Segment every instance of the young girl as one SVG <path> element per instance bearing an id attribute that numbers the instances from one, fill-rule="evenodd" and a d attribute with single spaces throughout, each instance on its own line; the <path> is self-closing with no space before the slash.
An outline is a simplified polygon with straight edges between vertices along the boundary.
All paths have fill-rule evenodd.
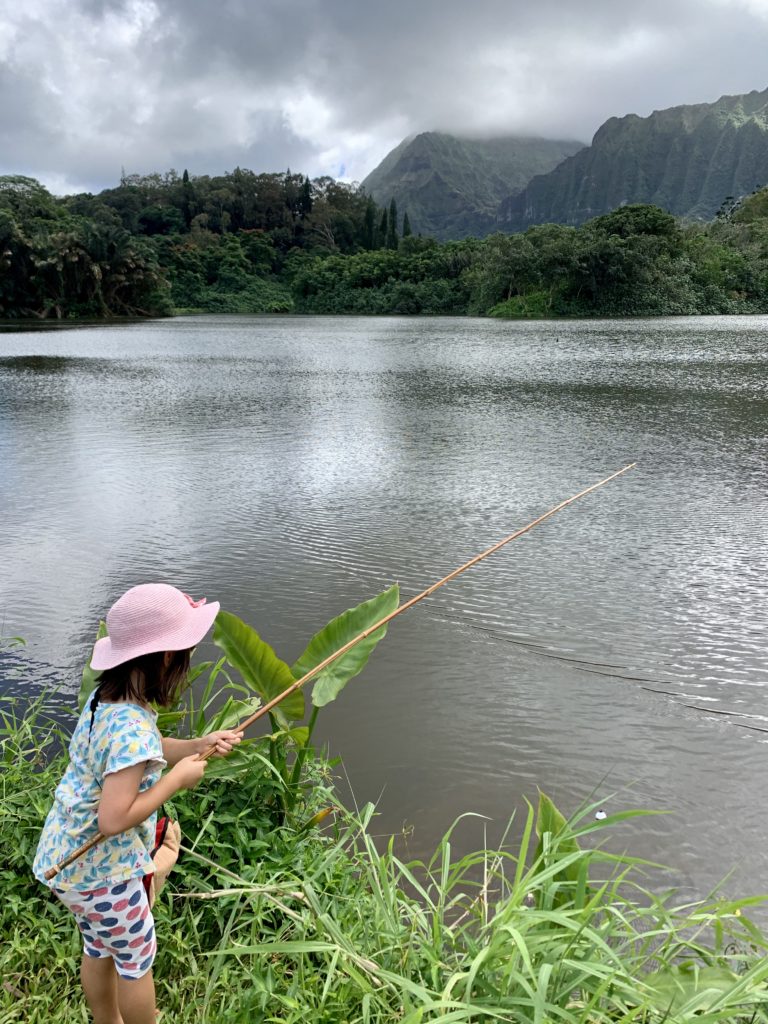
<path id="1" fill-rule="evenodd" d="M 177 791 L 198 785 L 206 766 L 196 755 L 214 745 L 219 756 L 228 753 L 241 737 L 229 729 L 188 741 L 161 737 L 150 704 L 171 705 L 188 672 L 191 652 L 212 626 L 220 604 L 196 601 L 167 584 L 146 584 L 132 588 L 115 603 L 106 616 L 108 636 L 97 641 L 90 666 L 103 673 L 91 699 L 86 704 L 69 743 L 70 762 L 57 790 L 39 842 L 33 868 L 36 878 L 46 883 L 72 912 L 85 941 L 80 978 L 95 1024 L 155 1024 L 155 994 L 151 968 L 156 950 L 154 924 L 142 878 L 154 870 L 149 852 L 154 845 L 156 810 Z M 47 882 L 44 875 L 99 831 L 107 837 Z"/>

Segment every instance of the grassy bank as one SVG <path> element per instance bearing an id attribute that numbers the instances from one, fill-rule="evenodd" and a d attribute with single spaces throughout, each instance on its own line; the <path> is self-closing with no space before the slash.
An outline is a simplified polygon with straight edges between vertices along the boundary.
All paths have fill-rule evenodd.
<path id="1" fill-rule="evenodd" d="M 156 968 L 158 1000 L 169 1021 L 188 1022 L 440 1022 L 514 1021 L 520 1024 L 625 1022 L 661 1023 L 768 1022 L 766 938 L 748 921 L 748 901 L 709 900 L 685 906 L 653 894 L 653 880 L 628 858 L 613 858 L 599 849 L 602 836 L 629 814 L 596 821 L 592 807 L 567 824 L 545 797 L 528 816 L 516 849 L 483 850 L 453 861 L 449 833 L 428 862 L 402 863 L 391 843 L 382 847 L 371 838 L 372 806 L 351 813 L 336 799 L 330 766 L 323 758 L 306 755 L 293 813 L 285 814 L 284 781 L 274 770 L 269 738 L 249 743 L 236 767 L 212 764 L 201 788 L 177 800 L 174 809 L 183 826 L 185 851 L 155 909 L 160 947 Z M 69 916 L 30 875 L 30 865 L 41 824 L 63 766 L 58 728 L 40 704 L 24 717 L 8 706 L 3 721 L 0 772 L 0 920 L 5 941 L 0 954 L 0 1023 L 61 1024 L 87 1020 L 76 978 L 81 942 Z M 184 724 L 206 728 L 199 710 Z M 332 809 L 319 829 L 312 818 Z"/>

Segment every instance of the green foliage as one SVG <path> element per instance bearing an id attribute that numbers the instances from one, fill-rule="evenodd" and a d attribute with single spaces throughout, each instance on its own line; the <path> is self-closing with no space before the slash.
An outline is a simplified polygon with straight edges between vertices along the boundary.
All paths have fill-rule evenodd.
<path id="1" fill-rule="evenodd" d="M 272 648 L 263 640 L 253 628 L 231 613 L 220 611 L 216 617 L 213 636 L 214 643 L 222 649 L 228 662 L 242 677 L 244 682 L 266 703 L 281 694 L 293 684 L 294 678 L 288 665 L 276 656 Z M 274 714 L 284 719 L 301 719 L 304 714 L 304 697 L 302 691 L 296 691 L 280 704 Z"/>
<path id="2" fill-rule="evenodd" d="M 295 174 L 257 174 L 237 167 L 232 173 L 216 177 L 164 174 L 122 176 L 120 187 L 99 193 L 55 199 L 35 180 L 18 176 L 0 178 L 0 317 L 89 317 L 170 315 L 176 309 L 218 313 L 284 313 L 293 310 L 293 299 L 280 275 L 288 255 L 295 250 L 311 253 L 351 253 L 388 244 L 372 230 L 371 200 L 361 189 L 325 178 L 313 180 Z"/>
<path id="3" fill-rule="evenodd" d="M 742 980 L 738 973 L 724 966 L 706 966 L 690 960 L 649 974 L 644 980 L 648 990 L 648 1002 L 658 1012 L 670 1011 L 685 1019 L 697 1019 L 705 1012 L 719 1010 L 736 988 L 741 986 Z"/>
<path id="4" fill-rule="evenodd" d="M 241 290 L 228 292 L 220 288 L 204 288 L 189 300 L 195 304 L 186 308 L 180 304 L 179 309 L 193 310 L 197 312 L 236 314 L 288 313 L 293 310 L 293 301 L 289 292 L 279 282 L 250 280 Z"/>
<path id="5" fill-rule="evenodd" d="M 371 626 L 396 610 L 399 604 L 399 586 L 395 584 L 380 595 L 345 612 L 333 619 L 313 637 L 306 649 L 290 670 L 297 681 L 358 636 L 369 630 Z M 386 624 L 354 645 L 348 652 L 331 663 L 316 676 L 312 692 L 312 703 L 317 708 L 323 707 L 334 700 L 349 680 L 361 672 L 374 648 L 386 635 L 387 629 Z"/>
<path id="6" fill-rule="evenodd" d="M 210 705 L 213 683 L 226 664 L 242 677 L 241 692 L 266 703 L 289 690 L 293 684 L 356 637 L 366 633 L 384 617 L 397 608 L 400 589 L 395 585 L 382 594 L 336 617 L 314 636 L 292 670 L 253 629 L 231 613 L 220 611 L 215 621 L 213 640 L 224 651 L 224 658 L 212 670 L 203 700 L 203 707 Z M 296 689 L 269 712 L 273 732 L 269 740 L 268 764 L 278 788 L 274 796 L 274 805 L 279 809 L 280 823 L 301 804 L 301 779 L 319 709 L 336 698 L 347 682 L 361 672 L 375 647 L 386 634 L 385 626 L 367 636 L 319 673 L 312 694 L 313 710 L 308 725 L 297 727 L 295 723 L 305 715 L 304 691 Z M 242 708 L 239 719 L 233 715 L 229 727 L 253 713 Z M 200 717 L 191 716 L 196 729 L 204 727 Z M 229 675 L 225 674 L 230 686 L 236 686 Z M 213 728 L 228 727 L 220 723 Z"/>
<path id="7" fill-rule="evenodd" d="M 181 857 L 154 910 L 159 942 L 155 971 L 157 1001 L 165 1016 L 181 1024 L 355 1022 L 370 1024 L 503 1021 L 513 1024 L 765 1024 L 768 1020 L 768 941 L 746 914 L 760 900 L 709 898 L 687 904 L 640 886 L 650 867 L 603 851 L 600 838 L 636 818 L 631 810 L 597 823 L 592 806 L 567 820 L 543 794 L 537 816 L 529 806 L 514 847 L 505 837 L 497 849 L 478 849 L 457 860 L 451 827 L 428 860 L 402 861 L 395 842 L 374 839 L 375 811 L 369 803 L 353 814 L 341 805 L 334 790 L 330 764 L 308 757 L 303 770 L 303 825 L 280 821 L 274 814 L 282 784 L 270 768 L 266 739 L 249 742 L 237 769 L 216 779 L 214 761 L 198 789 L 178 794 L 173 805 L 184 835 Z M 58 733 L 41 702 L 22 715 L 9 705 L 0 723 L 0 925 L 5 940 L 0 951 L 0 1020 L 5 1024 L 78 1024 L 85 1019 L 76 975 L 82 945 L 71 915 L 32 878 L 29 869 L 42 822 L 65 762 Z M 213 726 L 212 708 L 194 704 L 194 723 Z M 303 826 L 331 808 L 334 820 L 322 830 Z M 216 676 L 217 700 L 233 695 L 221 672 Z"/>
<path id="8" fill-rule="evenodd" d="M 259 175 L 240 169 L 218 178 L 160 175 L 124 177 L 120 187 L 99 194 L 55 199 L 30 178 L 0 178 L 0 316 L 71 317 L 162 315 L 175 311 L 243 314 L 298 313 L 400 315 L 489 315 L 502 318 L 681 315 L 700 313 L 751 313 L 768 311 L 768 189 L 725 205 L 711 225 L 685 225 L 656 205 L 626 204 L 575 227 L 541 223 L 521 233 L 444 243 L 411 234 L 410 214 L 404 216 L 401 237 L 395 198 L 381 212 L 365 192 L 322 177 L 311 182 L 301 175 Z"/>
<path id="9" fill-rule="evenodd" d="M 552 877 L 553 885 L 560 885 L 559 889 L 552 888 L 552 905 L 561 906 L 569 901 L 571 885 L 579 885 L 582 890 L 581 899 L 586 897 L 587 874 L 582 874 L 583 862 L 580 856 L 581 851 L 576 838 L 572 835 L 567 821 L 546 794 L 540 792 L 536 826 L 538 841 L 535 856 L 536 862 L 547 868 L 553 861 L 563 868 Z M 551 857 L 552 845 L 554 841 L 556 850 L 555 858 Z"/>
<path id="10" fill-rule="evenodd" d="M 485 140 L 461 138 L 437 132 L 426 132 L 404 140 L 363 180 L 363 188 L 380 204 L 388 203 L 393 196 L 399 210 L 408 210 L 409 230 L 443 240 L 454 240 L 472 236 L 483 236 L 499 228 L 497 213 L 500 204 L 509 194 L 525 187 L 533 177 L 550 171 L 564 159 L 583 147 L 579 142 L 516 137 Z"/>
<path id="11" fill-rule="evenodd" d="M 156 263 L 153 251 L 122 228 L 104 219 L 89 219 L 69 213 L 65 205 L 56 200 L 37 182 L 19 177 L 0 177 L 0 317 L 23 317 L 50 318 L 166 315 L 171 312 L 169 288 Z"/>
<path id="12" fill-rule="evenodd" d="M 387 224 L 386 245 L 387 249 L 397 249 L 398 245 L 398 229 L 397 231 L 398 219 L 396 202 L 393 196 L 390 202 Z"/>
<path id="13" fill-rule="evenodd" d="M 552 315 L 552 294 L 544 291 L 535 291 L 522 295 L 516 295 L 492 307 L 487 313 L 491 317 L 505 319 L 536 318 L 546 318 Z"/>
<path id="14" fill-rule="evenodd" d="M 469 310 L 501 317 L 668 315 L 703 313 L 750 313 L 768 309 L 768 220 L 757 217 L 746 223 L 722 218 L 706 228 L 683 227 L 676 219 L 654 206 L 625 206 L 574 229 L 553 224 L 533 227 L 521 235 L 493 235 L 480 246 L 467 276 L 471 289 Z"/>
<path id="15" fill-rule="evenodd" d="M 397 250 L 380 250 L 344 257 L 317 258 L 305 264 L 293 279 L 292 289 L 296 308 L 302 312 L 380 314 L 452 314 L 466 312 L 468 292 L 463 273 L 470 262 L 475 242 L 451 243 L 439 246 L 430 240 L 417 239 L 412 236 L 401 241 Z"/>
<path id="16" fill-rule="evenodd" d="M 754 192 L 740 201 L 732 203 L 728 217 L 731 222 L 738 224 L 751 224 L 757 221 L 765 223 L 768 218 L 768 186 Z"/>
<path id="17" fill-rule="evenodd" d="M 745 196 L 766 185 L 768 161 L 768 90 L 741 95 L 725 96 L 715 103 L 680 106 L 654 112 L 648 117 L 612 117 L 600 127 L 591 144 L 544 174 L 532 178 L 516 192 L 511 188 L 499 211 L 499 218 L 509 231 L 523 230 L 533 224 L 552 222 L 579 224 L 628 203 L 654 205 L 689 220 L 703 222 L 715 217 L 727 198 Z"/>
<path id="18" fill-rule="evenodd" d="M 209 231 L 198 230 L 183 238 L 155 238 L 153 242 L 159 262 L 172 282 L 171 296 L 177 309 L 216 313 L 238 313 L 242 314 L 290 312 L 294 305 L 289 291 L 272 272 L 279 262 L 278 253 L 271 241 L 264 233 L 249 230 L 222 236 Z"/>
<path id="19" fill-rule="evenodd" d="M 665 240 L 668 248 L 675 248 L 680 239 L 680 228 L 675 217 L 656 206 L 651 205 L 634 204 L 620 207 L 606 214 L 590 220 L 591 230 L 597 234 L 627 238 L 640 235 L 651 236 Z"/>

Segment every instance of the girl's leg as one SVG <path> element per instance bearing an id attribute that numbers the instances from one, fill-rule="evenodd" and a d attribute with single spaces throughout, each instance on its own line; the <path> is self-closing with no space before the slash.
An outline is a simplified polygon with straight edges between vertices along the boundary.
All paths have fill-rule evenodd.
<path id="1" fill-rule="evenodd" d="M 152 969 L 138 979 L 117 977 L 117 1000 L 123 1024 L 155 1024 L 156 1020 L 155 1007 L 155 995 Z"/>
<path id="2" fill-rule="evenodd" d="M 83 990 L 95 1024 L 124 1024 L 118 1008 L 117 989 L 117 976 L 112 957 L 96 958 L 83 954 L 80 973 Z"/>

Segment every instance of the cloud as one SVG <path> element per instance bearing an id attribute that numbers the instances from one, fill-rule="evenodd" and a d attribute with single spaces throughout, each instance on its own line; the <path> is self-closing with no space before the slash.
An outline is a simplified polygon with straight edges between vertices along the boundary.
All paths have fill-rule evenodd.
<path id="1" fill-rule="evenodd" d="M 512 0 L 393 0 L 385 7 L 346 0 L 152 0 L 29 0 L 0 12 L 0 173 L 30 173 L 61 191 L 114 185 L 122 168 L 131 173 L 187 167 L 192 174 L 219 173 L 239 165 L 258 171 L 285 169 L 336 175 L 342 165 L 350 179 L 361 179 L 404 135 L 433 128 L 471 134 L 525 133 L 587 140 L 607 117 L 695 102 L 766 87 L 764 54 L 768 43 L 768 0 L 647 0 L 641 7 L 622 0 L 539 0 L 535 3 Z"/>

